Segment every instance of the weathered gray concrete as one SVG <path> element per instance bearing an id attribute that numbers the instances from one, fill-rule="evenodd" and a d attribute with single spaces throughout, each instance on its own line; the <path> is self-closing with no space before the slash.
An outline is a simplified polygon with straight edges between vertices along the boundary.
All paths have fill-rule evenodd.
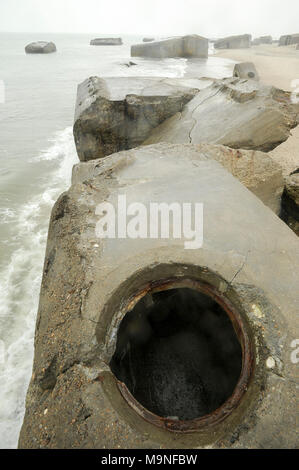
<path id="1" fill-rule="evenodd" d="M 272 42 L 273 40 L 271 35 L 266 35 L 268 36 L 262 36 L 259 38 L 261 42 L 261 44 L 272 44 Z"/>
<path id="2" fill-rule="evenodd" d="M 217 49 L 236 49 L 249 48 L 251 45 L 251 35 L 247 34 L 242 35 L 232 36 L 220 39 L 214 42 L 214 47 Z"/>
<path id="3" fill-rule="evenodd" d="M 36 329 L 34 366 L 26 403 L 26 412 L 19 440 L 19 448 L 205 448 L 294 448 L 298 446 L 297 424 L 298 408 L 298 366 L 291 361 L 292 341 L 299 337 L 298 321 L 299 295 L 298 287 L 299 241 L 293 232 L 271 211 L 218 163 L 208 158 L 194 146 L 160 144 L 119 153 L 99 160 L 77 165 L 74 169 L 72 187 L 59 198 L 52 211 Z M 158 428 L 142 419 L 122 398 L 113 375 L 107 365 L 115 347 L 116 333 L 127 300 L 148 282 L 173 277 L 202 279 L 216 287 L 235 305 L 246 322 L 254 350 L 254 373 L 241 403 L 226 419 L 211 428 L 185 435 Z M 97 204 L 106 201 L 116 204 L 119 194 L 126 195 L 127 203 L 140 202 L 148 206 L 150 202 L 202 202 L 204 206 L 204 241 L 202 249 L 186 250 L 180 239 L 98 239 L 94 233 L 99 217 L 94 214 Z"/>
<path id="4" fill-rule="evenodd" d="M 268 35 L 270 36 L 262 36 L 258 38 L 256 38 L 252 41 L 252 45 L 270 44 L 272 44 L 273 41 L 272 36 Z"/>
<path id="5" fill-rule="evenodd" d="M 299 34 L 293 34 L 289 35 L 285 35 L 281 36 L 279 42 L 279 46 L 286 46 L 290 45 L 297 44 L 299 43 Z"/>
<path id="6" fill-rule="evenodd" d="M 266 153 L 258 151 L 234 149 L 220 145 L 206 144 L 200 144 L 195 146 L 198 152 L 206 157 L 217 161 L 218 162 L 252 192 L 267 206 L 279 216 L 281 208 L 281 197 L 285 183 L 281 167 Z"/>
<path id="7" fill-rule="evenodd" d="M 115 45 L 122 45 L 123 43 L 121 38 L 97 38 L 90 41 L 90 45 L 100 46 Z"/>
<path id="8" fill-rule="evenodd" d="M 218 81 L 201 91 L 185 106 L 184 110 L 164 122 L 152 132 L 151 136 L 143 144 L 151 144 L 160 142 L 181 143 L 201 143 L 206 142 L 226 145 L 230 147 L 266 151 L 270 151 L 289 137 L 291 129 L 297 125 L 299 104 L 293 104 L 291 100 L 291 94 L 275 88 L 264 85 L 254 80 L 244 80 L 236 78 L 231 78 Z"/>
<path id="9" fill-rule="evenodd" d="M 56 52 L 56 45 L 52 42 L 40 41 L 36 41 L 38 42 L 33 42 L 29 44 L 25 47 L 25 52 L 28 54 L 43 54 Z"/>
<path id="10" fill-rule="evenodd" d="M 282 198 L 281 205 L 281 217 L 299 237 L 299 168 L 286 178 L 285 186 Z"/>
<path id="11" fill-rule="evenodd" d="M 243 79 L 250 79 L 259 80 L 259 76 L 255 66 L 254 63 L 250 62 L 244 62 L 235 65 L 233 73 L 233 76 L 236 77 Z"/>
<path id="12" fill-rule="evenodd" d="M 197 35 L 188 35 L 190 36 L 168 38 L 160 41 L 154 41 L 149 43 L 137 44 L 131 46 L 131 56 L 134 57 L 164 58 L 180 57 L 207 58 L 208 56 L 208 39 L 202 37 Z"/>
<path id="13" fill-rule="evenodd" d="M 105 156 L 118 151 L 138 146 L 149 136 L 152 129 L 177 112 L 181 112 L 185 104 L 193 98 L 200 88 L 206 87 L 206 82 L 199 80 L 156 78 L 140 78 L 136 77 L 110 78 L 91 77 L 78 86 L 74 125 L 74 134 L 79 160 L 84 161 Z"/>

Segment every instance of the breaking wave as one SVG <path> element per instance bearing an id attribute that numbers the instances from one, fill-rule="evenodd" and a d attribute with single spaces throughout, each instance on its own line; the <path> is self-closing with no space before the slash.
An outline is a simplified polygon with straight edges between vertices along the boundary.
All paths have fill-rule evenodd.
<path id="1" fill-rule="evenodd" d="M 59 194 L 68 188 L 70 182 L 72 166 L 78 162 L 71 127 L 68 127 L 55 135 L 47 149 L 31 161 L 40 166 L 41 172 L 46 171 L 46 176 L 37 195 L 16 210 L 6 209 L 0 215 L 3 223 L 13 224 L 15 233 L 14 242 L 14 250 L 9 263 L 0 269 L 0 288 L 2 296 L 0 307 L 0 380 L 1 384 L 0 393 L 0 422 L 1 448 L 13 448 L 17 446 L 18 436 L 24 413 L 26 393 L 31 374 L 33 355 L 33 344 L 35 320 L 38 306 L 39 293 L 50 212 L 53 205 Z"/>

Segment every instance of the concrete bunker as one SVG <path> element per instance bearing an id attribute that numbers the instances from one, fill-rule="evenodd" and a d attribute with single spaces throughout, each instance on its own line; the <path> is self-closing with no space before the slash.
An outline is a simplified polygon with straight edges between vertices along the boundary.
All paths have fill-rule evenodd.
<path id="1" fill-rule="evenodd" d="M 189 432 L 221 421 L 235 409 L 247 388 L 252 370 L 252 355 L 250 342 L 242 318 L 228 300 L 212 286 L 200 281 L 192 279 L 157 281 L 154 288 L 137 294 L 129 306 L 118 327 L 115 351 L 110 362 L 110 367 L 117 380 L 120 392 L 129 405 L 142 417 L 153 424 L 177 432 Z"/>
<path id="2" fill-rule="evenodd" d="M 259 76 L 255 66 L 254 63 L 250 62 L 244 62 L 235 65 L 233 73 L 233 76 L 242 79 L 252 79 L 259 80 Z"/>

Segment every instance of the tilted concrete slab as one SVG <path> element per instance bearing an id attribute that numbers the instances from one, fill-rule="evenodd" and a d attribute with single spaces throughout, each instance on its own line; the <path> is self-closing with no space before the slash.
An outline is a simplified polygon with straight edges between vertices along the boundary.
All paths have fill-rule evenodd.
<path id="1" fill-rule="evenodd" d="M 151 144 L 160 142 L 179 143 L 192 143 L 196 144 L 205 142 L 225 145 L 234 148 L 250 149 L 265 151 L 270 151 L 289 137 L 291 129 L 298 125 L 298 115 L 299 105 L 292 102 L 291 93 L 269 86 L 264 85 L 256 81 L 236 78 L 223 79 L 216 82 L 198 93 L 185 107 L 182 111 L 164 122 L 154 130 L 144 144 Z"/>

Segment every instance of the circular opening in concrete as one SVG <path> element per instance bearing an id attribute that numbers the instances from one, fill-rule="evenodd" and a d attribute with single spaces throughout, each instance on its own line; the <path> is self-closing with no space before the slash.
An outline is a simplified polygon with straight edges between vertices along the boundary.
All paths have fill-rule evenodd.
<path id="1" fill-rule="evenodd" d="M 155 288 L 136 294 L 135 299 L 129 303 L 127 312 L 119 325 L 115 352 L 110 363 L 111 370 L 118 380 L 118 385 L 122 394 L 128 403 L 144 418 L 156 425 L 180 432 L 188 432 L 224 419 L 238 404 L 247 387 L 251 372 L 252 359 L 250 349 L 250 343 L 241 317 L 224 297 L 212 287 L 197 281 L 186 280 L 182 282 L 175 281 L 156 283 Z"/>

